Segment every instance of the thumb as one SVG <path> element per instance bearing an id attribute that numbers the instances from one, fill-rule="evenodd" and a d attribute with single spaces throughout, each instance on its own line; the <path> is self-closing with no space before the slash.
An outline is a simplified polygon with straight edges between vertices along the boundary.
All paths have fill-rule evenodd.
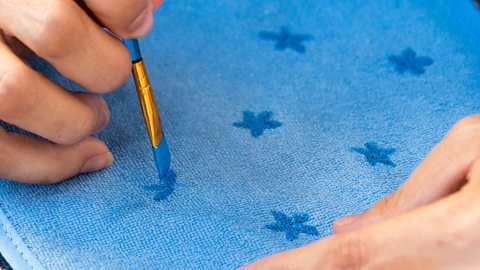
<path id="1" fill-rule="evenodd" d="M 376 203 L 369 209 L 362 213 L 338 219 L 334 224 L 334 232 L 339 233 L 349 231 L 368 224 L 374 223 L 386 218 L 406 212 L 418 207 L 435 201 L 458 190 L 465 182 L 466 176 L 472 164 L 476 158 L 480 157 L 480 141 L 478 138 L 478 131 L 480 120 L 480 116 L 477 115 L 466 118 L 458 123 L 446 137 L 443 141 L 438 144 L 412 174 L 406 182 L 395 192 L 383 198 Z"/>

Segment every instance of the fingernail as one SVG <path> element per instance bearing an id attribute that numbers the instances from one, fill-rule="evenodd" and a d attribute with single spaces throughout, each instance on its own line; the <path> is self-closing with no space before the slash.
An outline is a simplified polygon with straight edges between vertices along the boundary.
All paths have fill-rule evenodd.
<path id="1" fill-rule="evenodd" d="M 355 221 L 357 220 L 360 215 L 361 214 L 354 214 L 356 215 L 352 215 L 346 216 L 335 221 L 335 226 L 342 227 L 351 224 Z"/>
<path id="2" fill-rule="evenodd" d="M 107 125 L 109 121 L 110 117 L 110 112 L 107 105 L 105 101 L 101 100 L 103 101 L 99 108 L 97 124 L 95 129 L 94 129 L 93 133 L 96 133 L 104 129 Z"/>
<path id="3" fill-rule="evenodd" d="M 151 7 L 149 4 L 140 14 L 127 28 L 128 34 L 129 32 L 132 37 L 139 37 L 145 35 L 149 31 L 151 26 L 153 23 L 153 16 L 152 12 Z"/>
<path id="4" fill-rule="evenodd" d="M 113 157 L 110 151 L 102 154 L 94 156 L 88 159 L 84 164 L 81 170 L 79 171 L 82 173 L 94 172 L 103 169 L 112 165 L 113 161 Z"/>

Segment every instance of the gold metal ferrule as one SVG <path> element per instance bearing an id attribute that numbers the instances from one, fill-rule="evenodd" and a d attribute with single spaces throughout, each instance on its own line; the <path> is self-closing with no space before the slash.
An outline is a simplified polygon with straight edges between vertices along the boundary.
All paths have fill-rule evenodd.
<path id="1" fill-rule="evenodd" d="M 152 146 L 155 147 L 159 145 L 163 136 L 163 132 L 161 124 L 158 110 L 151 88 L 148 78 L 143 60 L 133 63 L 132 70 L 137 92 L 146 126 L 149 135 L 151 140 Z"/>

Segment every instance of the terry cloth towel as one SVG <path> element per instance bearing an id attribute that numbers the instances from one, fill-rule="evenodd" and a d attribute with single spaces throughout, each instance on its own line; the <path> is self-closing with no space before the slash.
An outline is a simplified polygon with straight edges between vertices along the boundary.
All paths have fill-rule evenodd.
<path id="1" fill-rule="evenodd" d="M 109 145 L 116 159 L 112 167 L 97 173 L 81 175 L 58 185 L 36 186 L 0 180 L 0 251 L 14 269 L 233 269 L 267 255 L 308 244 L 332 234 L 332 221 L 339 217 L 363 210 L 401 185 L 428 152 L 460 118 L 480 111 L 479 71 L 480 63 L 480 13 L 470 0 L 375 0 L 331 1 L 327 0 L 283 1 L 215 1 L 186 0 L 166 2 L 157 12 L 155 29 L 141 43 L 172 154 L 172 171 L 168 179 L 158 179 L 132 79 L 114 93 L 106 95 L 112 114 L 110 126 L 98 136 Z M 35 61 L 34 65 L 71 89 L 79 89 L 73 83 L 63 80 L 43 62 Z"/>

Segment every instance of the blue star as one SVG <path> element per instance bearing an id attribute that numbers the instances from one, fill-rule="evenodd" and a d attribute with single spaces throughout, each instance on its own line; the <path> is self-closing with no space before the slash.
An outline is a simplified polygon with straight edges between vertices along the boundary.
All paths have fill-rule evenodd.
<path id="1" fill-rule="evenodd" d="M 416 52 L 411 48 L 406 48 L 399 56 L 393 55 L 388 56 L 388 60 L 396 66 L 396 70 L 401 74 L 405 73 L 407 71 L 417 76 L 425 73 L 425 67 L 432 65 L 434 61 L 430 57 L 422 56 L 417 56 Z"/>
<path id="2" fill-rule="evenodd" d="M 175 187 L 176 181 L 176 177 L 177 177 L 174 171 L 170 170 L 167 174 L 167 176 L 163 178 L 160 179 L 160 183 L 156 185 L 150 185 L 145 187 L 146 190 L 152 191 L 156 191 L 156 196 L 155 194 L 154 199 L 155 201 L 159 201 L 166 200 L 173 192 Z"/>
<path id="3" fill-rule="evenodd" d="M 290 33 L 288 29 L 282 26 L 279 33 L 275 32 L 263 31 L 259 32 L 259 37 L 265 40 L 272 40 L 276 41 L 275 50 L 283 51 L 288 48 L 302 54 L 306 52 L 306 48 L 302 43 L 306 41 L 310 41 L 313 40 L 313 36 L 309 35 L 301 34 L 294 34 Z"/>
<path id="4" fill-rule="evenodd" d="M 393 148 L 380 148 L 377 143 L 373 142 L 368 142 L 365 144 L 365 148 L 353 147 L 351 150 L 359 153 L 365 156 L 365 157 L 369 164 L 373 166 L 378 164 L 379 162 L 388 166 L 395 167 L 396 165 L 391 161 L 389 156 L 397 150 Z"/>
<path id="5" fill-rule="evenodd" d="M 303 224 L 309 220 L 309 214 L 303 213 L 295 214 L 291 217 L 286 216 L 284 213 L 276 211 L 272 211 L 272 215 L 276 221 L 275 223 L 266 225 L 266 228 L 278 232 L 286 232 L 286 240 L 292 241 L 299 237 L 300 233 L 304 233 L 307 235 L 318 236 L 319 233 L 316 227 Z"/>
<path id="6" fill-rule="evenodd" d="M 252 112 L 250 111 L 243 111 L 243 122 L 239 122 L 233 123 L 234 127 L 249 129 L 252 136 L 256 138 L 263 134 L 265 129 L 274 129 L 282 126 L 282 123 L 275 121 L 271 119 L 273 114 L 272 112 L 266 111 L 259 112 L 257 116 Z"/>

